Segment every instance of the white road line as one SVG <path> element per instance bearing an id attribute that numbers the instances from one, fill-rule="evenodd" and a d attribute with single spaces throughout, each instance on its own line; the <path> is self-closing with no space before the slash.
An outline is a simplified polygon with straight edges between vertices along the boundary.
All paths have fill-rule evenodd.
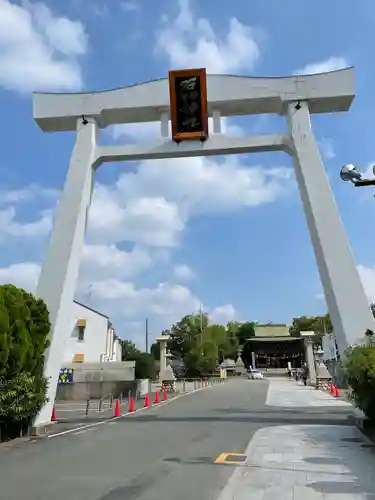
<path id="1" fill-rule="evenodd" d="M 112 423 L 116 420 L 124 417 L 134 415 L 141 412 L 145 410 L 149 410 L 158 408 L 166 405 L 178 399 L 203 390 L 220 386 L 221 384 L 210 386 L 196 389 L 192 391 L 185 393 L 179 395 L 166 401 L 162 401 L 162 402 L 154 405 L 154 404 L 149 407 L 143 407 L 138 409 L 133 412 L 127 412 L 123 414 L 118 417 L 115 417 L 110 420 L 106 420 L 89 424 L 82 426 L 70 429 L 60 432 L 46 436 L 50 439 L 57 437 L 71 434 L 79 430 L 87 429 L 97 427 L 101 425 Z"/>
<path id="2" fill-rule="evenodd" d="M 75 433 L 74 435 L 80 435 L 88 432 L 94 430 L 92 427 L 90 428 L 84 429 L 80 431 Z"/>

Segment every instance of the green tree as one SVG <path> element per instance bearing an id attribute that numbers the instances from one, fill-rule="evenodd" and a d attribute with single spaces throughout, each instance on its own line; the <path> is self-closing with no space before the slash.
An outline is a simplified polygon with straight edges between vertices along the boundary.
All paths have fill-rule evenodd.
<path id="1" fill-rule="evenodd" d="M 348 383 L 352 390 L 351 396 L 355 405 L 363 411 L 368 418 L 375 422 L 375 350 L 372 346 L 362 345 L 358 345 L 347 350 L 344 360 L 344 369 L 348 379 Z"/>
<path id="2" fill-rule="evenodd" d="M 157 343 L 153 343 L 150 348 L 151 354 L 156 361 L 159 361 L 160 359 L 160 344 L 156 342 Z"/>
<path id="3" fill-rule="evenodd" d="M 246 342 L 246 340 L 250 338 L 255 336 L 255 331 L 256 323 L 254 322 L 246 322 L 241 324 L 238 330 L 237 335 L 238 341 L 241 346 L 243 346 Z"/>
<path id="4" fill-rule="evenodd" d="M 141 352 L 132 341 L 129 340 L 119 339 L 122 351 L 122 361 L 135 360 L 135 357 L 139 355 Z"/>
<path id="5" fill-rule="evenodd" d="M 129 340 L 120 339 L 120 343 L 122 350 L 122 361 L 135 361 L 135 378 L 138 379 L 155 378 L 156 372 L 156 366 L 154 357 L 150 354 L 145 352 L 140 351 L 136 346 L 135 343 Z"/>
<path id="6" fill-rule="evenodd" d="M 148 378 L 150 379 L 154 379 L 156 375 L 156 367 L 155 360 L 151 354 L 143 352 L 139 352 L 139 353 L 135 355 L 135 359 L 134 359 L 136 363 L 135 368 L 135 375 L 136 379 L 144 379 Z"/>
<path id="7" fill-rule="evenodd" d="M 226 326 L 227 332 L 229 337 L 237 337 L 238 331 L 242 324 L 242 323 L 235 321 L 229 321 Z"/>
<path id="8" fill-rule="evenodd" d="M 8 309 L 7 309 L 4 298 L 4 295 L 0 293 L 0 377 L 6 377 L 7 373 L 8 361 L 10 353 L 12 339 L 10 330 Z"/>
<path id="9" fill-rule="evenodd" d="M 168 343 L 168 347 L 172 354 L 184 360 L 188 352 L 195 347 L 197 339 L 202 339 L 203 331 L 208 325 L 208 316 L 205 314 L 191 314 L 183 317 L 180 321 L 173 325 L 171 329 L 165 332 L 171 334 L 171 338 Z"/>
<path id="10" fill-rule="evenodd" d="M 194 374 L 207 375 L 213 373 L 217 367 L 219 354 L 217 345 L 210 338 L 202 341 L 204 342 L 197 341 L 194 347 L 190 349 L 186 356 L 184 361 L 189 374 Z"/>
<path id="11" fill-rule="evenodd" d="M 314 331 L 317 337 L 316 342 L 321 344 L 321 338 L 324 334 L 328 333 L 332 333 L 333 329 L 329 313 L 325 314 L 327 315 L 321 316 L 304 316 L 293 318 L 292 324 L 289 329 L 289 332 L 292 337 L 300 337 L 300 331 Z"/>
<path id="12" fill-rule="evenodd" d="M 0 289 L 0 431 L 3 439 L 19 435 L 21 427 L 28 426 L 46 401 L 47 381 L 43 375 L 45 349 L 49 346 L 50 322 L 47 308 L 43 301 L 26 292 L 12 285 L 2 285 Z"/>
<path id="13" fill-rule="evenodd" d="M 210 340 L 217 346 L 218 354 L 218 361 L 221 362 L 226 358 L 236 358 L 239 344 L 237 337 L 234 332 L 230 331 L 228 332 L 227 328 L 224 325 L 214 324 L 212 325 L 208 325 L 203 332 L 203 340 Z"/>

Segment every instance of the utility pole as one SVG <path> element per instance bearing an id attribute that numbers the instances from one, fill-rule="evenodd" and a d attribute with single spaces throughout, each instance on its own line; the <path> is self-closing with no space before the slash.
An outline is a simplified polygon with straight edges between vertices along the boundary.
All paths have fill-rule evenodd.
<path id="1" fill-rule="evenodd" d="M 203 356 L 203 306 L 201 302 L 200 305 L 200 341 L 202 353 Z"/>
<path id="2" fill-rule="evenodd" d="M 91 300 L 92 290 L 93 285 L 91 283 L 89 286 L 88 284 L 87 290 L 88 288 L 87 295 L 87 300 L 88 304 L 86 305 L 90 305 Z"/>
<path id="3" fill-rule="evenodd" d="M 149 340 L 148 323 L 148 318 L 146 318 L 145 323 L 145 345 L 146 353 L 150 352 L 149 351 L 148 340 Z"/>

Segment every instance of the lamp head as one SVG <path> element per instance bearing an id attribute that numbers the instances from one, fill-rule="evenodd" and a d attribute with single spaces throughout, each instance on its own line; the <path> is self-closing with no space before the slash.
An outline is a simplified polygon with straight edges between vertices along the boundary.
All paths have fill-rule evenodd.
<path id="1" fill-rule="evenodd" d="M 340 171 L 340 176 L 343 181 L 348 182 L 348 181 L 353 182 L 358 181 L 362 179 L 362 175 L 360 171 L 355 166 L 351 164 L 347 164 L 342 167 Z"/>

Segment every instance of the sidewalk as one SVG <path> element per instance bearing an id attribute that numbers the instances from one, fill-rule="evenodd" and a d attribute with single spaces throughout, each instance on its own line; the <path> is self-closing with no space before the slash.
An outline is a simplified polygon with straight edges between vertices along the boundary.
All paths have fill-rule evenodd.
<path id="1" fill-rule="evenodd" d="M 246 464 L 236 469 L 220 500 L 306 500 L 364 500 L 375 499 L 375 446 L 368 442 L 356 427 L 347 425 L 287 425 L 263 428 L 256 432 L 245 453 L 247 457 Z M 290 412 L 290 407 L 311 407 L 312 411 L 317 411 L 316 406 L 327 406 L 327 414 L 336 407 L 350 404 L 336 400 L 327 394 L 291 382 L 271 381 L 266 404 L 274 406 L 281 406 Z"/>
<path id="2" fill-rule="evenodd" d="M 348 407 L 352 406 L 349 402 L 342 398 L 335 398 L 330 394 L 321 390 L 317 390 L 313 387 L 309 386 L 304 386 L 303 382 L 297 382 L 293 380 L 283 380 L 279 379 L 274 381 L 272 380 L 269 387 L 266 403 L 267 406 L 275 406 L 288 408 L 293 407 L 307 407 L 311 406 L 315 407 L 330 406 Z"/>

